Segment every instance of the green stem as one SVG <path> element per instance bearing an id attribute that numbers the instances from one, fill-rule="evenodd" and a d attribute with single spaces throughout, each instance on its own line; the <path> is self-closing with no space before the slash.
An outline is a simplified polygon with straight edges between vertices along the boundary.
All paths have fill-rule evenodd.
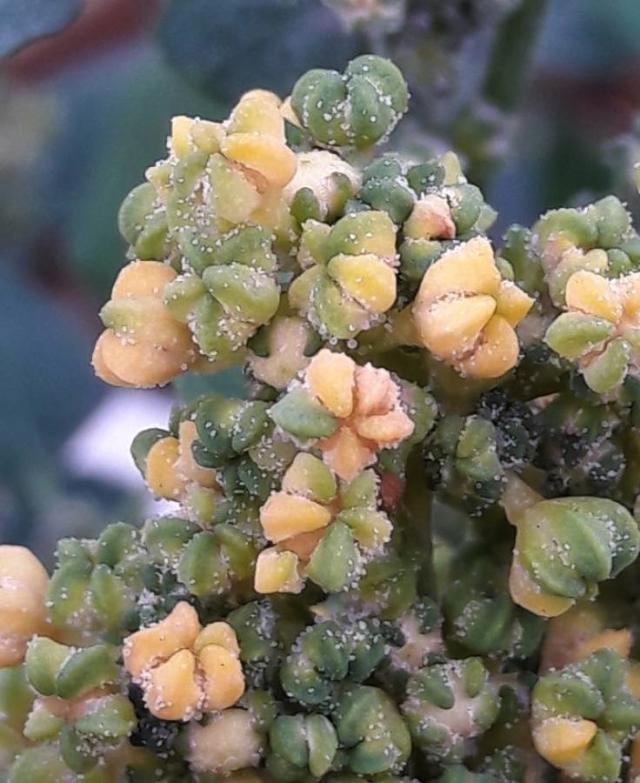
<path id="1" fill-rule="evenodd" d="M 417 446 L 410 454 L 407 463 L 406 477 L 407 487 L 401 509 L 406 535 L 406 543 L 408 551 L 412 553 L 418 565 L 418 590 L 421 595 L 435 596 L 435 583 L 433 563 L 433 547 L 431 525 L 432 499 L 432 493 L 427 484 L 425 474 L 421 447 Z"/>
<path id="2" fill-rule="evenodd" d="M 522 0 L 519 6 L 504 19 L 499 26 L 495 36 L 482 89 L 482 95 L 485 101 L 506 112 L 513 111 L 517 105 L 528 77 L 529 67 L 547 4 L 547 0 Z"/>

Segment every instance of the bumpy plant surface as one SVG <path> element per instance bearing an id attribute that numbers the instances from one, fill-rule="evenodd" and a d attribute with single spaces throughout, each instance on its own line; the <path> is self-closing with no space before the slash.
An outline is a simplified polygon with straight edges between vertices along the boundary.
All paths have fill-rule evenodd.
<path id="1" fill-rule="evenodd" d="M 175 117 L 165 159 L 154 164 L 122 204 L 118 224 L 130 250 L 101 316 L 105 328 L 92 355 L 97 376 L 118 387 L 163 386 L 186 372 L 211 373 L 237 365 L 244 369 L 247 393 L 240 399 L 204 395 L 135 438 L 131 455 L 151 493 L 175 504 L 173 514 L 104 528 L 97 540 L 62 539 L 52 575 L 23 547 L 0 547 L 0 767 L 9 783 L 192 781 L 242 783 L 528 783 L 575 780 L 593 783 L 640 781 L 640 671 L 636 647 L 640 534 L 634 512 L 640 484 L 640 244 L 624 204 L 612 196 L 580 209 L 550 210 L 530 228 L 512 226 L 498 245 L 487 235 L 497 215 L 464 175 L 455 154 L 420 161 L 380 149 L 409 106 L 403 74 L 388 60 L 363 55 L 341 73 L 314 69 L 301 77 L 286 100 L 260 89 L 243 95 L 225 122 Z"/>

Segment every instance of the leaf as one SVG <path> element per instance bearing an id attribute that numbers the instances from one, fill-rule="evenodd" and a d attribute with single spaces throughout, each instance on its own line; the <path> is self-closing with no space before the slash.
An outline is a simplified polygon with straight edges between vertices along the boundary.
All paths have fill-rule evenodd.
<path id="1" fill-rule="evenodd" d="M 80 0 L 0 0 L 0 57 L 4 57 L 15 52 L 39 38 L 58 32 L 73 20 L 79 12 L 82 4 Z"/>
<path id="2" fill-rule="evenodd" d="M 361 51 L 356 36 L 345 31 L 336 14 L 315 0 L 170 0 L 160 23 L 158 35 L 169 61 L 190 80 L 206 89 L 214 98 L 230 102 L 236 100 L 240 94 L 254 87 L 268 88 L 285 96 L 301 73 L 311 68 L 334 68 L 342 70 L 350 58 Z"/>

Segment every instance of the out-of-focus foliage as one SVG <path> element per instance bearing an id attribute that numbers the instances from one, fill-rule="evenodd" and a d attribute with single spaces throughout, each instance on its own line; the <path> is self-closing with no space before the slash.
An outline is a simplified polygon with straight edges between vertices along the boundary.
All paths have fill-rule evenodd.
<path id="1" fill-rule="evenodd" d="M 81 7 L 81 0 L 21 0 L 17 3 L 12 0 L 0 0 L 0 57 L 5 56 L 41 37 L 53 34 L 65 27 L 78 13 Z"/>

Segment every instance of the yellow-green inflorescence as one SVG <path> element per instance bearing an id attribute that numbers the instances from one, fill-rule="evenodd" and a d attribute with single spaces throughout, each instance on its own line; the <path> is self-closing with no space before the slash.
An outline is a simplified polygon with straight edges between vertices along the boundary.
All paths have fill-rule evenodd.
<path id="1" fill-rule="evenodd" d="M 130 453 L 149 491 L 172 509 L 136 525 L 117 521 L 95 539 L 59 541 L 52 574 L 24 547 L 0 546 L 0 776 L 10 783 L 178 783 L 505 783 L 638 781 L 640 763 L 640 665 L 637 654 L 640 362 L 640 244 L 625 206 L 612 196 L 584 208 L 549 211 L 530 229 L 514 225 L 502 240 L 488 233 L 497 217 L 452 151 L 427 159 L 387 148 L 389 136 L 408 108 L 408 88 L 396 65 L 369 54 L 350 62 L 343 72 L 316 69 L 303 76 L 284 99 L 261 89 L 244 94 L 224 122 L 179 116 L 171 124 L 167 154 L 123 202 L 118 220 L 128 257 L 100 314 L 105 328 L 92 355 L 98 377 L 118 387 L 162 386 L 183 375 L 241 367 L 247 384 L 236 399 L 212 392 L 175 407 L 169 420 L 136 435 Z"/>

